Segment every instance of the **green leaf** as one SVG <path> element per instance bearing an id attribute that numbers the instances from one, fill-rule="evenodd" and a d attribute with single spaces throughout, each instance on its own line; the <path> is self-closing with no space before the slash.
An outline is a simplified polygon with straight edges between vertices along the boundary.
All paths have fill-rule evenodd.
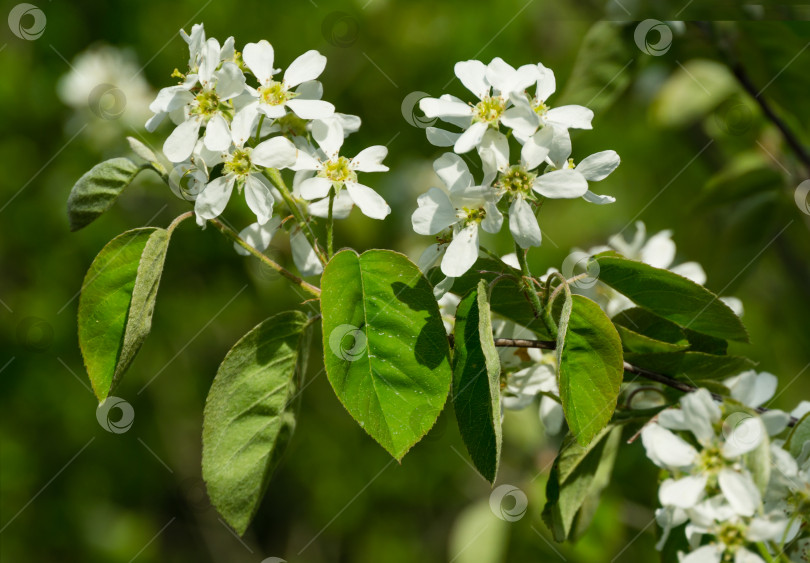
<path id="1" fill-rule="evenodd" d="M 287 312 L 273 316 L 256 326 L 233 346 L 221 364 L 209 392 L 204 410 L 202 471 L 210 499 L 221 515 L 240 535 L 244 533 L 255 513 L 294 430 L 297 392 L 304 370 L 301 360 L 308 352 L 308 340 L 303 337 L 309 320 L 302 312 Z"/>
<path id="2" fill-rule="evenodd" d="M 453 398 L 457 422 L 465 445 L 475 466 L 484 478 L 491 482 L 495 481 L 498 469 L 502 441 L 500 409 L 500 359 L 494 343 L 487 294 L 487 283 L 481 280 L 476 288 L 472 290 L 462 299 L 457 308 L 455 326 Z"/>
<path id="3" fill-rule="evenodd" d="M 386 250 L 371 250 L 359 255 L 350 249 L 336 254 L 325 268 L 322 278 L 321 308 L 323 317 L 323 346 L 327 375 L 336 394 L 347 410 L 370 435 L 398 460 L 433 426 L 445 403 L 452 378 L 449 344 L 432 289 L 417 267 L 402 254 Z"/>
<path id="4" fill-rule="evenodd" d="M 619 313 L 612 320 L 621 338 L 624 351 L 632 353 L 654 353 L 675 352 L 688 349 L 690 345 L 682 329 L 675 324 L 640 308 L 632 308 Z"/>
<path id="5" fill-rule="evenodd" d="M 595 510 L 593 501 L 597 500 L 601 492 L 609 482 L 621 438 L 621 426 L 610 425 L 599 432 L 589 444 L 583 445 L 571 434 L 566 436 L 551 471 L 546 490 L 547 501 L 542 513 L 543 519 L 551 531 L 555 540 L 561 542 L 575 538 L 582 534 Z"/>
<path id="6" fill-rule="evenodd" d="M 143 168 L 128 158 L 114 158 L 98 164 L 80 178 L 73 187 L 68 199 L 67 208 L 71 231 L 76 231 L 88 225 L 112 206 L 120 194 Z"/>
<path id="7" fill-rule="evenodd" d="M 561 104 L 576 104 L 585 105 L 597 113 L 604 111 L 616 101 L 631 83 L 635 69 L 634 61 L 639 57 L 634 51 L 632 38 L 624 36 L 622 26 L 619 22 L 600 21 L 594 24 L 586 33 L 565 88 L 560 97 Z"/>
<path id="8" fill-rule="evenodd" d="M 722 102 L 738 90 L 737 81 L 726 65 L 714 61 L 702 59 L 691 59 L 675 70 L 658 92 L 650 107 L 651 115 L 654 121 L 666 127 L 683 127 L 702 118 L 717 107 Z"/>
<path id="9" fill-rule="evenodd" d="M 785 447 L 795 459 L 799 457 L 806 442 L 810 440 L 810 413 L 806 413 L 791 430 L 785 443 Z"/>
<path id="10" fill-rule="evenodd" d="M 757 365 L 746 357 L 708 354 L 701 352 L 688 351 L 684 352 L 650 354 L 627 354 L 624 359 L 631 364 L 652 371 L 687 381 L 719 380 L 736 375 L 752 368 Z"/>
<path id="11" fill-rule="evenodd" d="M 95 258 L 83 282 L 78 310 L 78 335 L 85 366 L 97 398 L 102 402 L 118 383 L 149 333 L 156 296 L 171 234 L 165 229 L 149 227 L 127 231 L 110 241 Z"/>
<path id="12" fill-rule="evenodd" d="M 638 305 L 683 327 L 719 338 L 747 342 L 748 338 L 747 332 L 736 314 L 713 293 L 696 283 L 670 271 L 656 268 L 644 263 L 620 257 L 614 253 L 603 253 L 594 257 L 599 266 L 599 280 L 623 294 Z"/>
<path id="13" fill-rule="evenodd" d="M 450 291 L 456 295 L 463 296 L 476 287 L 479 281 L 483 279 L 490 283 L 502 274 L 513 277 L 502 277 L 495 284 L 491 291 L 490 306 L 492 312 L 525 327 L 534 332 L 537 338 L 543 340 L 549 340 L 553 339 L 540 318 L 535 317 L 531 304 L 525 295 L 518 281 L 521 275 L 519 271 L 504 263 L 490 258 L 479 258 L 469 271 L 455 280 Z"/>
<path id="14" fill-rule="evenodd" d="M 596 303 L 580 295 L 574 295 L 572 310 L 559 363 L 559 378 L 560 396 L 567 423 L 581 445 L 587 445 L 607 424 L 615 409 L 623 374 L 623 357 L 620 337 L 610 320 Z"/>
<path id="15" fill-rule="evenodd" d="M 700 333 L 686 328 L 684 332 L 689 342 L 690 350 L 700 352 L 717 355 L 726 355 L 728 347 L 728 341 Z"/>

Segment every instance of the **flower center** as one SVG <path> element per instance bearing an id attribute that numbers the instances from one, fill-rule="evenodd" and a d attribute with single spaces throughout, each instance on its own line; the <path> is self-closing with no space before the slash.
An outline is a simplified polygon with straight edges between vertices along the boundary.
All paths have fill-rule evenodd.
<path id="1" fill-rule="evenodd" d="M 474 223 L 481 223 L 486 217 L 486 210 L 482 207 L 476 208 L 470 209 L 472 208 L 462 207 L 465 217 L 465 226 Z"/>
<path id="2" fill-rule="evenodd" d="M 196 95 L 195 99 L 197 104 L 197 109 L 198 113 L 209 117 L 215 114 L 219 110 L 220 102 L 219 98 L 214 90 L 205 90 Z"/>
<path id="3" fill-rule="evenodd" d="M 271 81 L 267 84 L 258 88 L 261 99 L 265 104 L 272 105 L 280 105 L 293 98 L 296 94 L 289 92 L 284 82 Z"/>
<path id="4" fill-rule="evenodd" d="M 250 148 L 237 148 L 231 155 L 224 165 L 224 173 L 232 173 L 241 176 L 247 175 L 251 170 L 252 166 L 250 156 Z"/>
<path id="5" fill-rule="evenodd" d="M 701 469 L 709 473 L 713 473 L 728 465 L 719 448 L 715 447 L 708 447 L 703 450 L 700 455 L 700 465 Z"/>
<path id="6" fill-rule="evenodd" d="M 723 561 L 734 561 L 734 555 L 738 549 L 746 543 L 746 536 L 745 538 L 746 527 L 740 523 L 723 523 L 716 535 L 719 541 L 726 545 L 726 550 L 723 556 Z"/>
<path id="7" fill-rule="evenodd" d="M 533 184 L 536 174 L 528 172 L 524 167 L 517 165 L 511 167 L 505 172 L 502 173 L 496 185 L 500 188 L 511 194 L 515 194 L 520 193 L 527 194 L 531 193 Z"/>
<path id="8" fill-rule="evenodd" d="M 533 104 L 535 113 L 541 117 L 545 117 L 548 112 L 550 108 L 545 102 L 538 99 L 535 99 Z"/>
<path id="9" fill-rule="evenodd" d="M 356 181 L 356 174 L 351 168 L 349 159 L 343 156 L 339 156 L 336 160 L 330 160 L 325 163 L 320 175 L 334 182 Z"/>
<path id="10" fill-rule="evenodd" d="M 473 121 L 492 124 L 496 124 L 505 110 L 506 101 L 499 96 L 486 96 L 474 106 Z"/>

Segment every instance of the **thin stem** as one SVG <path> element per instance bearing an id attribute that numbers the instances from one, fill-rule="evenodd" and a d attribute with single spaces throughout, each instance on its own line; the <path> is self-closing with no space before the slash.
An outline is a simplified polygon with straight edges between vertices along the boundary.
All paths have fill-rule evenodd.
<path id="1" fill-rule="evenodd" d="M 167 228 L 167 232 L 168 231 L 170 235 L 178 225 L 183 221 L 189 218 L 194 215 L 194 211 L 189 211 L 182 214 L 175 218 Z"/>
<path id="2" fill-rule="evenodd" d="M 217 219 L 211 219 L 210 221 L 221 233 L 259 259 L 268 266 L 312 295 L 320 298 L 321 290 L 317 287 L 296 276 L 277 263 L 241 238 L 236 232 Z"/>
<path id="3" fill-rule="evenodd" d="M 659 383 L 685 393 L 695 392 L 698 388 L 663 374 L 651 371 L 631 364 L 627 362 L 623 362 L 623 370 L 652 381 Z M 552 341 L 548 341 L 524 339 L 509 339 L 499 338 L 495 340 L 495 347 L 537 348 L 549 350 L 556 349 L 556 342 Z M 790 417 L 788 425 L 792 427 L 799 422 L 795 417 Z M 717 393 L 712 393 L 712 397 L 717 401 L 721 401 L 725 398 Z M 767 412 L 771 410 L 763 407 L 757 407 L 755 410 L 759 413 Z M 451 344 L 454 342 L 451 337 Z"/>
<path id="4" fill-rule="evenodd" d="M 543 310 L 543 306 L 536 292 L 531 281 L 532 277 L 526 258 L 526 251 L 515 241 L 515 249 L 522 274 L 523 274 L 522 280 L 523 291 L 530 302 L 534 311 L 535 317 L 541 317 Z"/>
<path id="5" fill-rule="evenodd" d="M 331 259 L 333 255 L 333 208 L 335 197 L 335 189 L 334 186 L 330 188 L 329 195 L 329 200 L 327 224 L 327 258 Z"/>
<path id="6" fill-rule="evenodd" d="M 260 142 L 261 138 L 261 130 L 266 116 L 262 113 L 260 116 L 256 134 L 255 137 L 254 143 L 257 144 Z"/>
<path id="7" fill-rule="evenodd" d="M 299 227 L 308 239 L 316 254 L 323 264 L 327 264 L 327 259 L 318 245 L 316 237 L 299 206 L 295 201 L 291 193 L 278 170 L 274 168 L 266 168 L 263 173 L 273 184 L 279 191 L 297 222 Z"/>

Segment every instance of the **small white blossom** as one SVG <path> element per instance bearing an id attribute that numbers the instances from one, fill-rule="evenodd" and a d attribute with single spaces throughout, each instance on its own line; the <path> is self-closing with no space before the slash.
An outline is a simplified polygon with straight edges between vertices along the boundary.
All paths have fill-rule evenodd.
<path id="1" fill-rule="evenodd" d="M 372 146 L 361 151 L 354 158 L 350 159 L 339 154 L 345 138 L 343 128 L 338 120 L 321 120 L 313 123 L 312 133 L 322 152 L 322 156 L 318 157 L 303 151 L 299 151 L 297 161 L 293 167 L 296 171 L 306 170 L 315 172 L 314 176 L 301 181 L 300 186 L 300 194 L 304 199 L 315 200 L 326 198 L 333 187 L 338 196 L 344 186 L 352 201 L 367 216 L 376 219 L 383 219 L 392 211 L 385 200 L 371 188 L 357 181 L 357 172 L 384 172 L 389 168 L 381 163 L 387 154 L 387 148 L 381 145 Z"/>
<path id="2" fill-rule="evenodd" d="M 447 246 L 441 265 L 442 272 L 449 277 L 460 277 L 477 261 L 479 250 L 479 227 L 490 233 L 497 233 L 502 228 L 503 216 L 497 208 L 498 194 L 489 186 L 480 186 L 474 185 L 473 177 L 462 158 L 452 153 L 447 153 L 434 162 L 434 169 L 447 187 L 447 192 L 434 187 L 417 199 L 418 207 L 412 215 L 412 224 L 416 233 L 426 235 L 436 235 L 448 229 L 452 229 L 452 241 Z"/>

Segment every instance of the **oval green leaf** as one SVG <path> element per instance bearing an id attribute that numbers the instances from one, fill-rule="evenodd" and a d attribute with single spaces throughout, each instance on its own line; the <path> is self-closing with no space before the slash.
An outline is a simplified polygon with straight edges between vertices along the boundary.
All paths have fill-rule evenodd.
<path id="1" fill-rule="evenodd" d="M 150 331 L 156 296 L 168 246 L 170 235 L 167 230 L 158 228 L 141 228 L 128 231 L 111 240 L 95 258 L 83 282 L 78 309 L 78 330 L 79 342 L 86 369 L 97 398 L 102 402 L 116 386 L 134 358 Z"/>
<path id="2" fill-rule="evenodd" d="M 667 270 L 655 268 L 645 263 L 627 259 L 612 253 L 603 253 L 594 257 L 599 266 L 599 280 L 626 296 L 639 306 L 652 312 L 683 327 L 719 338 L 747 342 L 748 336 L 743 324 L 734 312 L 714 294 L 700 285 L 686 278 Z"/>
<path id="3" fill-rule="evenodd" d="M 88 225 L 112 206 L 120 194 L 143 168 L 128 158 L 121 157 L 108 160 L 96 165 L 79 179 L 73 187 L 68 198 L 67 207 L 70 226 L 70 231 L 76 231 Z"/>
<path id="4" fill-rule="evenodd" d="M 416 266 L 402 254 L 385 250 L 371 250 L 359 255 L 349 249 L 335 255 L 326 267 L 322 277 L 321 307 L 323 318 L 323 345 L 326 371 L 331 384 L 341 402 L 362 428 L 398 460 L 433 426 L 446 401 L 452 377 L 448 341 L 432 288 Z"/>
<path id="5" fill-rule="evenodd" d="M 481 280 L 478 285 L 465 296 L 458 305 L 455 319 L 454 338 L 453 401 L 456 417 L 465 446 L 476 468 L 485 479 L 494 483 L 497 474 L 502 442 L 500 407 L 500 360 L 493 338 L 486 282 Z"/>
<path id="6" fill-rule="evenodd" d="M 301 357 L 306 355 L 307 339 L 302 337 L 309 320 L 302 312 L 286 312 L 271 317 L 251 330 L 231 348 L 219 368 L 208 395 L 204 411 L 202 471 L 210 499 L 221 515 L 240 535 L 244 533 L 256 512 L 273 472 L 277 466 L 295 427 L 295 401 L 303 372 Z"/>
<path id="7" fill-rule="evenodd" d="M 559 362 L 559 380 L 560 396 L 566 420 L 572 433 L 581 445 L 587 445 L 608 423 L 615 409 L 623 374 L 623 360 L 621 340 L 611 321 L 596 303 L 580 295 L 573 295 L 571 313 Z"/>
<path id="8" fill-rule="evenodd" d="M 683 380 L 687 382 L 702 382 L 708 380 L 719 380 L 739 374 L 747 370 L 754 368 L 756 364 L 749 359 L 741 356 L 716 355 L 692 351 L 681 352 L 648 354 L 627 354 L 625 358 L 627 362 L 639 367 Z"/>

